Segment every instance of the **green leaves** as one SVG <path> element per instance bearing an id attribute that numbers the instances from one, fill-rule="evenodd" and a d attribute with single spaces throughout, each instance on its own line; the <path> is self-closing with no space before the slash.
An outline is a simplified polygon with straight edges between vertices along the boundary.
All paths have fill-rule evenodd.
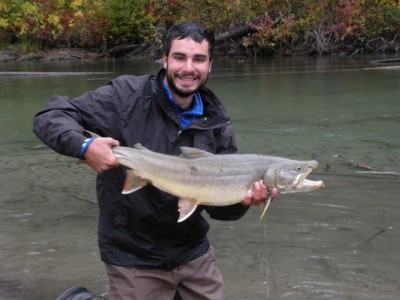
<path id="1" fill-rule="evenodd" d="M 0 45 L 16 41 L 31 45 L 37 44 L 45 47 L 56 46 L 103 48 L 124 44 L 142 44 L 149 41 L 155 47 L 159 47 L 164 33 L 171 24 L 186 20 L 198 21 L 218 32 L 225 32 L 253 22 L 257 32 L 244 37 L 239 42 L 243 49 L 268 49 L 269 53 L 273 52 L 278 53 L 301 52 L 311 48 L 320 53 L 334 49 L 345 43 L 363 45 L 369 40 L 384 35 L 393 38 L 400 29 L 400 6 L 398 1 L 390 0 L 277 0 L 250 0 L 244 1 L 232 0 L 71 0 L 1 0 L 0 5 Z"/>

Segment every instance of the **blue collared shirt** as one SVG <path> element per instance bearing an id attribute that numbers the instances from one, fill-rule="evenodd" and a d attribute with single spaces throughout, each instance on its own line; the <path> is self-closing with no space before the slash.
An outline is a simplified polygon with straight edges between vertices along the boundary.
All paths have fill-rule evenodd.
<path id="1" fill-rule="evenodd" d="M 191 122 L 197 119 L 201 116 L 203 115 L 203 105 L 201 97 L 199 93 L 200 92 L 195 92 L 193 96 L 193 102 L 191 106 L 187 109 L 182 109 L 176 105 L 175 101 L 171 92 L 169 88 L 165 83 L 163 80 L 163 86 L 168 96 L 168 98 L 171 104 L 174 111 L 178 117 L 180 121 L 180 123 L 182 127 L 183 128 L 187 127 Z"/>

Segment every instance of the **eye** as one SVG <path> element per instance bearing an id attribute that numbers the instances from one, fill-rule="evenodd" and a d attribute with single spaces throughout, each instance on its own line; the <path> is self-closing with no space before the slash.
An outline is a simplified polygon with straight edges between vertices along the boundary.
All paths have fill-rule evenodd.
<path id="1" fill-rule="evenodd" d="M 175 54 L 174 56 L 173 54 L 173 58 L 177 61 L 184 61 L 185 60 L 185 56 L 179 54 Z"/>
<path id="2" fill-rule="evenodd" d="M 296 170 L 299 172 L 303 169 L 302 168 L 301 166 L 297 166 Z"/>
<path id="3" fill-rule="evenodd" d="M 198 57 L 194 58 L 194 61 L 198 63 L 202 63 L 206 61 L 206 58 L 204 57 Z"/>

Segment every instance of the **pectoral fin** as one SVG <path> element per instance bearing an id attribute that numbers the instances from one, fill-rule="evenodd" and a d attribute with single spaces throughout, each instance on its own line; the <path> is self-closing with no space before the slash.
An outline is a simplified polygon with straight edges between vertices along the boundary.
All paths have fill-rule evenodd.
<path id="1" fill-rule="evenodd" d="M 126 174 L 126 178 L 123 189 L 122 194 L 128 194 L 136 191 L 142 188 L 151 182 L 148 181 L 135 175 L 134 171 L 132 170 L 127 170 Z"/>
<path id="2" fill-rule="evenodd" d="M 197 205 L 192 199 L 184 198 L 180 198 L 178 202 L 178 206 L 179 216 L 178 222 L 181 222 L 185 220 L 194 212 L 197 207 Z"/>
<path id="3" fill-rule="evenodd" d="M 270 196 L 263 204 L 263 205 L 261 209 L 261 213 L 259 221 L 261 223 L 262 220 L 268 208 L 271 201 L 272 196 Z"/>

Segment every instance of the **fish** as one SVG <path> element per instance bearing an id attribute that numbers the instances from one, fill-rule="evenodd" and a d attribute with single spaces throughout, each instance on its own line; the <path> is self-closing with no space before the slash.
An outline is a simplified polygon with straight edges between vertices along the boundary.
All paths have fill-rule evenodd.
<path id="1" fill-rule="evenodd" d="M 113 146 L 112 151 L 117 161 L 122 165 L 128 168 L 125 182 L 122 193 L 127 194 L 137 191 L 150 183 L 159 189 L 178 197 L 178 207 L 179 215 L 178 222 L 182 222 L 191 216 L 199 205 L 220 206 L 226 206 L 242 202 L 247 191 L 253 187 L 254 182 L 262 180 L 270 188 L 277 188 L 280 193 L 306 192 L 325 187 L 324 182 L 311 180 L 305 178 L 318 167 L 318 162 L 314 160 L 304 161 L 294 160 L 281 157 L 257 154 L 214 154 L 200 149 L 189 147 L 180 147 L 182 155 L 169 155 L 151 151 L 138 143 L 131 147 Z M 271 197 L 264 202 L 261 213 L 260 220 L 261 221 L 271 201 Z"/>

